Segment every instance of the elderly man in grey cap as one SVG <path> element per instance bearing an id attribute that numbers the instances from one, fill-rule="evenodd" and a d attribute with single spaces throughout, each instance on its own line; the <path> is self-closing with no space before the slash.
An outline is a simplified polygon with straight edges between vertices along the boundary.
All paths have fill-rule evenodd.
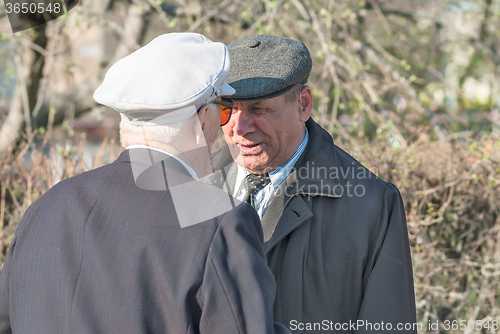
<path id="1" fill-rule="evenodd" d="M 403 202 L 397 188 L 373 175 L 357 161 L 335 145 L 330 134 L 324 130 L 310 117 L 313 106 L 313 95 L 307 82 L 313 64 L 308 50 L 301 41 L 276 36 L 260 35 L 229 45 L 232 67 L 227 81 L 237 92 L 228 98 L 235 104 L 230 121 L 223 128 L 229 149 L 221 150 L 214 155 L 214 161 L 226 168 L 227 182 L 226 189 L 236 197 L 252 204 L 262 220 L 267 260 L 277 282 L 277 294 L 274 309 L 275 320 L 284 324 L 295 333 L 337 332 L 360 333 L 396 330 L 401 333 L 416 333 L 416 317 L 411 260 Z M 229 150 L 236 163 L 230 164 Z"/>
<path id="2" fill-rule="evenodd" d="M 121 140 L 126 149 L 115 162 L 60 182 L 29 207 L 20 223 L 0 277 L 0 333 L 242 333 L 290 333 L 284 326 L 273 322 L 272 306 L 275 294 L 275 283 L 264 257 L 261 224 L 252 207 L 197 179 L 211 171 L 210 148 L 220 126 L 229 120 L 232 104 L 220 101 L 220 95 L 234 94 L 234 90 L 224 82 L 231 66 L 227 47 L 192 32 L 162 35 L 112 66 L 94 96 L 96 101 L 121 112 Z"/>

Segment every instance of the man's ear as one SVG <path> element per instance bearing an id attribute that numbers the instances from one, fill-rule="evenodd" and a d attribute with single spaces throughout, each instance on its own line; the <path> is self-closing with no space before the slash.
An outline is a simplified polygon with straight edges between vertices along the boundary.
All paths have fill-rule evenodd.
<path id="1" fill-rule="evenodd" d="M 305 85 L 302 89 L 299 95 L 298 100 L 301 108 L 299 117 L 302 122 L 306 122 L 309 118 L 311 115 L 313 107 L 313 99 L 312 92 L 311 88 L 307 85 Z"/>
<path id="2" fill-rule="evenodd" d="M 200 131 L 196 131 L 196 140 L 198 145 L 200 145 L 202 137 L 204 138 L 203 130 L 205 129 L 206 123 L 205 125 L 207 113 L 209 111 L 209 107 L 207 103 L 200 108 L 198 112 L 198 116 L 201 128 L 201 133 Z"/>

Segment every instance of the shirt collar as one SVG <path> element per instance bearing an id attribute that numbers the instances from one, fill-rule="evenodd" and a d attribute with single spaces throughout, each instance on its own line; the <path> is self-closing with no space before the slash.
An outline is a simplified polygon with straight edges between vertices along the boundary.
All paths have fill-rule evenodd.
<path id="1" fill-rule="evenodd" d="M 296 162 L 304 151 L 308 141 L 309 136 L 307 128 L 305 128 L 305 135 L 304 139 L 298 148 L 295 152 L 290 159 L 281 166 L 274 170 L 269 172 L 269 176 L 273 185 L 274 191 L 276 193 L 281 185 L 292 170 Z"/>

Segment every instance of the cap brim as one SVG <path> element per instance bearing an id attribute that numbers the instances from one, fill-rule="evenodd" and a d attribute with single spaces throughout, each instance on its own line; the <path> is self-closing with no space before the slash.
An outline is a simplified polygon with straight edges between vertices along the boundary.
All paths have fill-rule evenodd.
<path id="1" fill-rule="evenodd" d="M 219 90 L 218 96 L 228 96 L 232 95 L 236 93 L 236 90 L 232 87 L 226 83 L 223 83 L 223 84 Z"/>

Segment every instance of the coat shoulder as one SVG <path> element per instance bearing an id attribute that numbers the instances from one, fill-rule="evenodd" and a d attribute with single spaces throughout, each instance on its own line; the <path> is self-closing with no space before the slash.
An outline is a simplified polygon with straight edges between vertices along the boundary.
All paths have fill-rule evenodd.
<path id="1" fill-rule="evenodd" d="M 335 156 L 337 158 L 338 176 L 344 183 L 348 182 L 354 185 L 361 185 L 370 186 L 371 189 L 379 191 L 383 191 L 389 183 L 378 177 L 372 170 L 378 171 L 378 167 L 374 166 L 368 166 L 368 168 L 342 149 L 336 145 L 334 145 Z M 394 187 L 396 186 L 390 184 Z"/>
<path id="2" fill-rule="evenodd" d="M 365 212 L 369 212 L 374 217 L 378 217 L 382 208 L 389 203 L 402 203 L 401 195 L 398 189 L 395 185 L 380 178 L 370 170 L 378 170 L 377 166 L 366 167 L 353 157 L 337 146 L 335 146 L 335 153 L 337 160 L 337 176 L 345 190 L 342 202 L 347 201 L 353 205 L 359 207 L 363 207 Z"/>

